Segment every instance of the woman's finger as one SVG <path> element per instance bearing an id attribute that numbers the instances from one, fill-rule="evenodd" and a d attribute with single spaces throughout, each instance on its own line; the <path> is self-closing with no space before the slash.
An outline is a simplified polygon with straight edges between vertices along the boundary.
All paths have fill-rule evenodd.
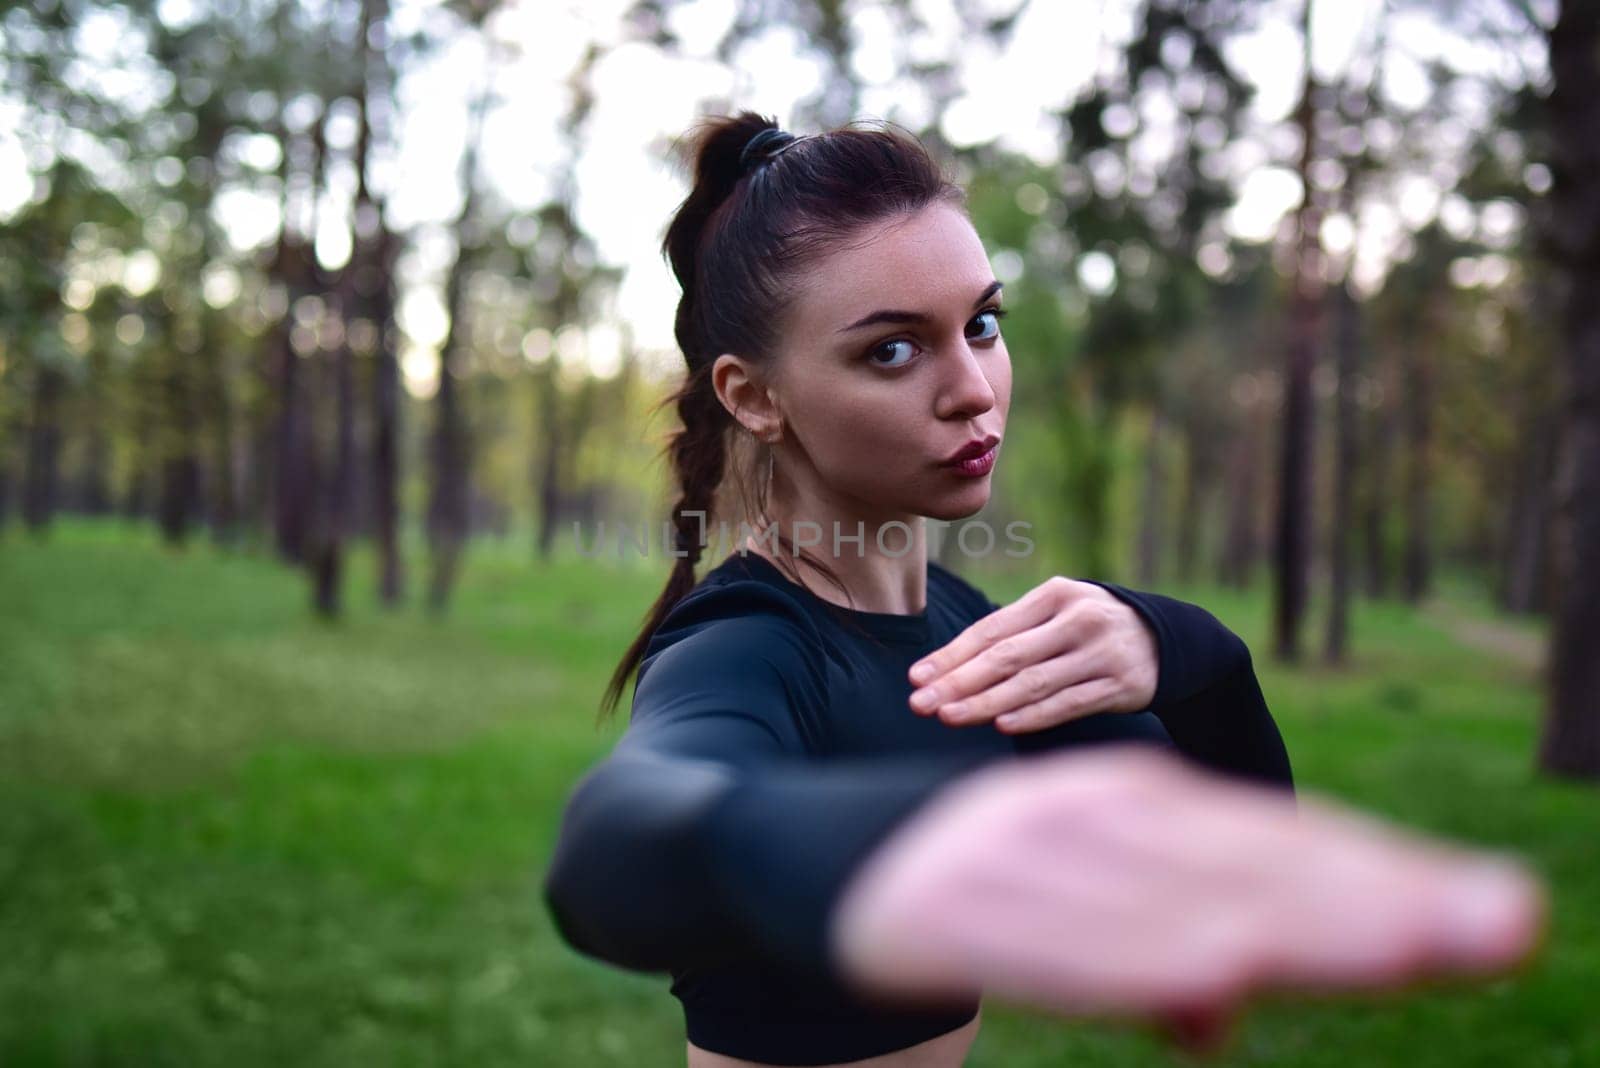
<path id="1" fill-rule="evenodd" d="M 1001 641 L 1038 626 L 1055 615 L 1059 609 L 1063 596 L 1061 584 L 1071 581 L 1055 577 L 1040 584 L 1011 604 L 1003 607 L 974 622 L 944 646 L 913 664 L 908 670 L 909 681 L 915 686 L 923 686 L 937 679 Z"/>
<path id="2" fill-rule="evenodd" d="M 1008 639 L 934 685 L 941 701 L 924 714 L 936 714 L 949 725 L 962 726 L 992 721 L 999 716 L 1032 705 L 1105 674 L 1103 667 L 1106 656 L 1095 649 L 1067 649 L 1058 655 L 1047 650 L 1058 643 L 1043 637 L 1031 639 L 1027 636 L 1048 629 L 1048 625 Z M 1038 656 L 1014 669 L 987 668 L 994 659 L 1008 660 L 1017 655 Z M 1037 641 L 1040 652 L 1034 655 L 1032 646 L 1019 655 L 1010 644 Z M 966 671 L 966 681 L 956 679 Z"/>
<path id="3" fill-rule="evenodd" d="M 1104 628 L 1103 606 L 1090 600 L 1078 600 L 1046 616 L 1034 626 L 999 638 L 983 647 L 965 646 L 976 650 L 965 661 L 954 662 L 910 694 L 911 708 L 921 714 L 933 714 L 946 705 L 1015 682 L 986 702 L 954 713 L 949 722 L 982 722 L 1014 706 L 1037 701 L 1057 689 L 1106 672 L 1098 668 L 1117 649 L 1094 639 Z M 1093 654 L 1077 661 L 1044 667 L 1054 659 L 1079 650 Z M 961 642 L 963 635 L 932 656 L 940 657 Z"/>
<path id="4" fill-rule="evenodd" d="M 1110 710 L 1125 690 L 1120 679 L 1097 674 L 1058 689 L 1039 700 L 1015 706 L 997 716 L 994 721 L 997 729 L 1010 735 L 1042 730 L 1101 711 Z"/>
<path id="5" fill-rule="evenodd" d="M 1020 686 L 1070 685 L 1065 675 L 1057 682 L 1054 675 L 1069 665 L 1055 664 L 1044 674 L 1038 670 L 1072 649 L 1059 616 L 1050 616 L 1037 625 L 999 640 L 915 690 L 908 699 L 912 710 L 922 715 L 943 714 L 945 707 L 954 702 L 963 702 L 1023 677 Z M 982 707 L 968 704 L 967 713 L 976 722 L 975 710 Z M 1036 695 L 1024 699 L 1033 700 L 1050 690 L 1041 688 Z M 949 722 L 959 722 L 963 717 L 959 711 Z M 1010 690 L 1015 692 L 1020 685 L 1011 685 Z M 989 719 L 998 712 L 990 711 Z"/>

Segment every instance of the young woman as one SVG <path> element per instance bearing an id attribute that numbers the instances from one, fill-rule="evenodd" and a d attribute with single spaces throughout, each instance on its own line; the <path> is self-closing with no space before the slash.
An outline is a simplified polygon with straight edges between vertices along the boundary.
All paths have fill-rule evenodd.
<path id="1" fill-rule="evenodd" d="M 1003 295 L 962 199 L 918 142 L 884 124 L 797 138 L 750 112 L 707 120 L 690 142 L 695 184 L 667 230 L 664 248 L 683 289 L 675 332 L 688 364 L 670 453 L 681 492 L 671 511 L 679 555 L 665 590 L 610 682 L 607 711 L 637 668 L 630 725 L 610 755 L 573 789 L 544 889 L 559 932 L 576 949 L 632 970 L 669 971 L 686 1019 L 688 1065 L 960 1065 L 976 1036 L 982 991 L 1070 1012 L 1141 1012 L 1201 1035 L 1251 986 L 1383 984 L 1430 970 L 1501 966 L 1527 949 L 1537 922 L 1537 895 L 1527 879 L 1503 865 L 1475 866 L 1314 802 L 1293 801 L 1289 762 L 1241 641 L 1200 607 L 1111 584 L 1052 577 L 1004 608 L 928 557 L 923 520 L 969 517 L 985 506 L 1006 433 L 1012 374 L 999 325 Z M 697 582 L 694 568 L 736 495 L 742 543 Z"/>

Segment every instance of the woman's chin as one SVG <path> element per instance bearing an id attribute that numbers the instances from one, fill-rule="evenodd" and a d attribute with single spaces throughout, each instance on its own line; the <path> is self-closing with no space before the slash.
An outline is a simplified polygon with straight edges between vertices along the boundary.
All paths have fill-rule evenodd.
<path id="1" fill-rule="evenodd" d="M 927 508 L 919 513 L 929 518 L 944 521 L 958 521 L 975 515 L 987 505 L 991 495 L 990 481 L 986 478 L 975 482 L 970 488 L 958 493 L 947 493 L 929 502 Z"/>

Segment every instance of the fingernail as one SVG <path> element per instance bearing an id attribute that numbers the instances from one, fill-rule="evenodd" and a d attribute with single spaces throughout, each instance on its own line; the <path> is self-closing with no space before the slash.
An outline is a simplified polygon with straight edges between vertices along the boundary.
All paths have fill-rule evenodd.
<path id="1" fill-rule="evenodd" d="M 939 697 L 937 689 L 929 688 L 916 691 L 910 699 L 914 707 L 926 710 L 937 706 Z"/>
<path id="2" fill-rule="evenodd" d="M 910 678 L 912 682 L 919 685 L 932 677 L 933 670 L 930 664 L 920 663 L 910 668 Z"/>

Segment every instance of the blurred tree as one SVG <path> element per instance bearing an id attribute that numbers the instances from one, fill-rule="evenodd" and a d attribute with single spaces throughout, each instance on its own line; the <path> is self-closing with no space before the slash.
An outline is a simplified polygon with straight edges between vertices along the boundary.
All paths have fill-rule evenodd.
<path id="1" fill-rule="evenodd" d="M 8 374 L 24 390 L 21 408 L 23 460 L 19 510 L 26 525 L 37 534 L 46 532 L 59 507 L 63 480 L 60 465 L 65 427 L 62 423 L 69 392 L 86 377 L 89 369 L 83 355 L 93 343 L 91 326 L 81 313 L 62 307 L 73 234 L 79 226 L 104 226 L 109 233 L 126 227 L 132 219 L 121 200 L 100 188 L 77 162 L 58 156 L 41 178 L 42 194 L 0 231 L 0 301 L 5 309 L 3 342 Z"/>
<path id="2" fill-rule="evenodd" d="M 357 359 L 373 356 L 374 498 L 381 602 L 393 604 L 398 598 L 400 577 L 396 533 L 397 514 L 396 479 L 397 370 L 394 357 L 393 298 L 396 238 L 387 228 L 383 207 L 370 184 L 374 143 L 373 111 L 386 108 L 388 81 L 385 58 L 387 4 L 380 0 L 362 0 L 347 34 L 329 40 L 353 58 L 349 83 L 341 87 L 343 100 L 354 104 L 356 130 L 349 160 L 355 183 L 350 212 L 350 256 L 330 282 L 331 344 L 322 344 L 323 370 L 333 402 L 330 441 L 318 466 L 329 472 L 320 482 L 308 539 L 308 555 L 317 612 L 329 618 L 341 612 L 344 550 L 346 540 L 356 533 L 359 486 L 358 406 Z"/>
<path id="3" fill-rule="evenodd" d="M 372 460 L 372 523 L 378 562 L 378 597 L 387 606 L 399 604 L 403 589 L 402 555 L 399 546 L 400 488 L 401 381 L 397 351 L 399 330 L 396 320 L 396 267 L 402 240 L 391 230 L 383 201 L 372 194 L 368 165 L 358 165 L 358 187 L 353 221 L 355 248 L 360 260 L 353 258 L 351 280 L 358 337 L 350 342 L 371 352 Z M 388 0 L 362 0 L 363 31 L 358 38 L 363 79 L 359 101 L 359 155 L 365 161 L 377 140 L 392 141 L 392 76 L 388 56 L 392 43 L 388 20 Z"/>
<path id="4" fill-rule="evenodd" d="M 1312 65 L 1311 0 L 1304 0 L 1300 29 L 1302 48 L 1302 86 L 1295 112 L 1300 148 L 1297 170 L 1302 194 L 1294 215 L 1293 289 L 1289 311 L 1287 352 L 1284 371 L 1274 549 L 1274 652 L 1279 660 L 1298 661 L 1300 654 L 1300 631 L 1307 600 L 1313 524 L 1314 426 L 1313 379 L 1323 327 L 1320 228 L 1324 211 L 1312 183 L 1313 168 L 1322 156 L 1317 133 L 1317 116 L 1327 106 Z"/>
<path id="5" fill-rule="evenodd" d="M 485 116 L 493 100 L 497 49 L 488 23 L 496 5 L 476 2 L 457 5 L 467 31 L 480 39 L 485 53 L 481 84 L 470 101 L 465 145 L 459 169 L 462 202 L 452 228 L 457 249 L 446 280 L 445 301 L 449 327 L 439 350 L 435 419 L 431 443 L 431 485 L 427 516 L 431 561 L 427 604 L 437 614 L 446 608 L 469 531 L 469 511 L 472 446 L 468 422 L 460 402 L 463 354 L 470 348 L 471 326 L 467 312 L 467 288 L 479 252 L 481 225 L 478 206 L 483 195 L 480 162 Z"/>
<path id="6" fill-rule="evenodd" d="M 1548 102 L 1552 178 L 1549 246 L 1566 279 L 1564 332 L 1566 401 L 1561 410 L 1565 447 L 1559 566 L 1561 577 L 1551 656 L 1549 706 L 1539 750 L 1539 767 L 1554 774 L 1600 780 L 1600 658 L 1595 655 L 1595 636 L 1600 633 L 1600 308 L 1594 297 L 1600 290 L 1600 5 L 1564 0 L 1548 36 L 1552 85 Z"/>
<path id="7" fill-rule="evenodd" d="M 1086 315 L 1073 359 L 1065 363 L 1056 419 L 1061 435 L 1061 465 L 1083 572 L 1104 575 L 1110 570 L 1111 497 L 1119 423 L 1128 407 L 1142 403 L 1151 409 L 1143 515 L 1146 581 L 1154 581 L 1165 537 L 1159 512 L 1167 508 L 1162 452 L 1173 405 L 1189 442 L 1199 437 L 1211 399 L 1190 397 L 1166 384 L 1175 376 L 1217 381 L 1218 349 L 1178 343 L 1200 323 L 1226 269 L 1201 270 L 1201 249 L 1210 261 L 1224 256 L 1221 214 L 1233 202 L 1222 160 L 1229 145 L 1240 137 L 1252 90 L 1223 56 L 1226 39 L 1251 28 L 1258 12 L 1251 4 L 1185 5 L 1153 0 L 1136 10 L 1136 32 L 1124 49 L 1117 74 L 1100 77 L 1062 113 L 1066 153 L 1058 183 L 1065 210 L 1061 215 Z M 1209 455 L 1198 458 L 1193 474 L 1208 474 L 1214 462 Z M 1185 358 L 1210 372 L 1179 371 Z M 1197 515 L 1180 515 L 1179 528 L 1199 521 Z M 1179 536 L 1193 545 L 1197 529 Z"/>
<path id="8" fill-rule="evenodd" d="M 1361 465 L 1360 434 L 1360 378 L 1365 342 L 1363 312 L 1356 293 L 1355 265 L 1363 239 L 1357 210 L 1365 180 L 1382 166 L 1363 131 L 1368 116 L 1383 109 L 1379 87 L 1383 77 L 1383 58 L 1386 52 L 1385 13 L 1380 6 L 1373 28 L 1371 46 L 1365 66 L 1365 84 L 1358 83 L 1354 72 L 1347 71 L 1335 95 L 1336 107 L 1329 116 L 1342 174 L 1336 209 L 1351 225 L 1350 245 L 1339 266 L 1343 275 L 1334 289 L 1335 427 L 1333 500 L 1327 528 L 1330 564 L 1328 613 L 1323 652 L 1325 662 L 1336 665 L 1344 662 L 1349 638 L 1349 604 L 1354 589 L 1353 563 L 1356 483 Z"/>
<path id="9" fill-rule="evenodd" d="M 543 315 L 558 329 L 568 324 L 578 327 L 587 319 L 582 302 L 593 281 L 583 266 L 594 257 L 573 215 L 577 192 L 575 172 L 582 130 L 595 102 L 590 80 L 602 50 L 591 44 L 566 84 L 571 98 L 562 126 L 569 152 L 560 167 L 552 197 L 538 214 L 543 246 L 553 256 L 536 268 L 547 280 Z M 563 404 L 560 352 L 554 351 L 533 370 L 540 438 L 533 479 L 539 508 L 535 550 L 541 560 L 549 560 L 573 482 L 572 463 L 593 420 L 596 385 L 593 375 L 585 376 L 578 403 L 569 407 Z"/>

